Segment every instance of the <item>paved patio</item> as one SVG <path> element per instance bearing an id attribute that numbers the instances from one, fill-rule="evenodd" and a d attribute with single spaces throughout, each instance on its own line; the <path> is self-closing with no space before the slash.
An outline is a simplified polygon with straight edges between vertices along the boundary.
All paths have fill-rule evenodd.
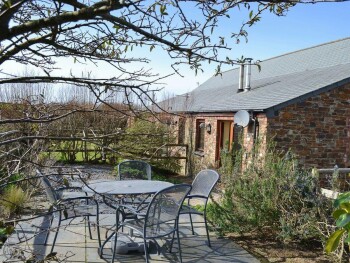
<path id="1" fill-rule="evenodd" d="M 260 262 L 251 255 L 228 239 L 224 238 L 218 238 L 211 234 L 212 248 L 209 248 L 206 244 L 206 238 L 204 225 L 197 224 L 195 236 L 191 234 L 187 216 L 181 216 L 181 227 L 180 225 L 183 262 L 252 262 Z M 66 223 L 60 230 L 55 248 L 57 254 L 58 262 L 82 262 L 97 263 L 111 261 L 111 243 L 107 244 L 104 250 L 104 259 L 99 258 L 97 251 L 98 246 L 96 226 L 92 230 L 93 240 L 89 238 L 87 222 L 79 218 L 69 223 L 69 220 L 62 222 Z M 5 246 L 0 253 L 0 262 L 21 262 L 24 257 L 28 258 L 32 257 L 36 263 L 41 261 L 49 253 L 55 232 L 50 233 L 47 247 L 43 244 L 44 240 L 49 218 L 42 217 L 36 219 L 18 224 L 16 228 L 16 233 L 9 238 L 7 242 L 17 244 L 19 239 L 23 242 L 19 245 L 11 246 Z M 161 254 L 156 253 L 156 249 L 150 249 L 150 262 L 179 262 L 177 251 L 177 242 L 174 243 L 173 253 L 168 253 L 163 242 Z M 129 254 L 123 255 L 117 254 L 115 262 L 145 262 L 143 253 L 134 252 Z M 114 215 L 101 215 L 100 225 L 102 226 L 101 240 L 105 240 L 106 227 L 111 226 L 113 221 Z M 16 249 L 25 253 L 17 253 L 17 256 L 10 258 L 3 253 L 8 254 L 10 249 L 13 253 Z M 51 262 L 57 262 L 54 258 Z M 55 229 L 55 219 L 53 229 Z"/>

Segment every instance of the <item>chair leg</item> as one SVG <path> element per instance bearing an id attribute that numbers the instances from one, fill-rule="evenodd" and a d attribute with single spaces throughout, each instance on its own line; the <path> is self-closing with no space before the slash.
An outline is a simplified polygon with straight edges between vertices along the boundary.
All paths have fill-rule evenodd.
<path id="1" fill-rule="evenodd" d="M 115 240 L 114 245 L 112 251 L 112 261 L 111 262 L 113 263 L 114 262 L 116 249 L 117 243 L 117 237 L 118 239 L 117 232 L 118 234 L 117 230 L 118 231 L 117 229 L 115 232 Z"/>
<path id="2" fill-rule="evenodd" d="M 191 225 L 192 235 L 196 234 L 194 232 L 194 230 L 193 223 L 191 213 L 189 212 L 190 221 Z"/>
<path id="3" fill-rule="evenodd" d="M 169 249 L 169 253 L 173 252 L 172 251 L 173 244 L 175 236 L 175 232 L 174 230 L 173 235 L 170 245 Z"/>
<path id="4" fill-rule="evenodd" d="M 112 260 L 111 262 L 113 263 L 114 262 L 116 249 L 117 243 L 118 234 L 119 226 L 119 214 L 120 213 L 116 212 L 116 225 L 114 235 L 115 236 L 114 239 L 115 237 L 114 245 L 112 251 Z M 113 235 L 113 234 L 111 235 L 112 237 Z"/>
<path id="5" fill-rule="evenodd" d="M 46 236 L 45 238 L 44 245 L 48 244 L 47 243 L 48 238 L 52 225 L 54 217 L 52 213 L 51 216 L 48 228 L 46 232 Z"/>
<path id="6" fill-rule="evenodd" d="M 86 216 L 88 224 L 89 234 L 91 240 L 92 238 L 91 226 L 90 221 L 90 216 Z"/>
<path id="7" fill-rule="evenodd" d="M 144 239 L 144 243 L 145 257 L 146 263 L 149 263 L 149 256 L 148 253 L 149 255 L 148 250 L 147 243 L 145 237 Z"/>
<path id="8" fill-rule="evenodd" d="M 106 243 L 107 245 L 107 243 L 114 235 L 114 233 L 113 233 L 102 243 L 104 244 L 100 245 L 99 254 L 102 259 L 103 252 L 103 249 L 105 245 Z"/>
<path id="9" fill-rule="evenodd" d="M 96 218 L 97 232 L 98 237 L 99 247 L 101 247 L 101 239 L 100 234 L 99 219 L 99 212 L 97 212 Z"/>
<path id="10" fill-rule="evenodd" d="M 211 247 L 210 239 L 209 234 L 208 226 L 206 216 L 206 214 L 202 215 L 204 216 L 205 225 L 207 237 L 208 242 L 208 246 Z"/>
<path id="11" fill-rule="evenodd" d="M 176 229 L 177 239 L 178 245 L 179 255 L 180 263 L 182 263 L 182 257 L 181 248 L 179 234 L 178 228 Z"/>
<path id="12" fill-rule="evenodd" d="M 59 214 L 58 223 L 55 235 L 52 246 L 50 254 L 52 254 L 54 250 L 54 248 L 57 238 L 59 230 L 61 223 L 62 218 L 61 211 L 59 211 Z"/>

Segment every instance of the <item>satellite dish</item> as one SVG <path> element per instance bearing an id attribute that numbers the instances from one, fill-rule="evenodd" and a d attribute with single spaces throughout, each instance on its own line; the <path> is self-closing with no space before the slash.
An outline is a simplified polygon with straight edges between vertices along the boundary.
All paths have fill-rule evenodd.
<path id="1" fill-rule="evenodd" d="M 249 111 L 243 110 L 239 110 L 241 111 L 236 112 L 234 116 L 234 123 L 238 125 L 238 126 L 247 127 L 250 122 L 250 116 L 248 112 Z"/>

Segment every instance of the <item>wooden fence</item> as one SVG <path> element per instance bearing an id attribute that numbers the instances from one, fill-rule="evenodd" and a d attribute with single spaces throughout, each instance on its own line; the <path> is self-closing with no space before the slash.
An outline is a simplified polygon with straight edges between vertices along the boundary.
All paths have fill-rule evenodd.
<path id="1" fill-rule="evenodd" d="M 350 168 L 343 168 L 333 167 L 335 168 L 318 169 L 316 170 L 319 176 L 319 181 L 320 185 L 322 188 L 331 190 L 336 189 L 340 191 L 340 192 L 345 191 L 349 191 L 350 189 Z"/>
<path id="2" fill-rule="evenodd" d="M 80 142 L 80 146 L 72 149 L 49 149 L 46 151 L 50 157 L 51 153 L 60 153 L 66 156 L 66 161 L 74 161 L 77 159 L 77 155 L 81 154 L 83 161 L 88 162 L 95 162 L 100 161 L 104 162 L 108 160 L 109 163 L 114 164 L 118 161 L 118 157 L 127 158 L 132 156 L 131 152 L 122 151 L 113 147 L 103 146 L 91 148 L 88 143 L 80 140 L 76 140 L 77 143 Z M 188 168 L 188 144 L 165 144 L 160 148 L 158 148 L 155 152 L 139 156 L 140 159 L 151 160 L 169 159 L 184 160 L 185 164 L 183 165 L 186 172 Z"/>

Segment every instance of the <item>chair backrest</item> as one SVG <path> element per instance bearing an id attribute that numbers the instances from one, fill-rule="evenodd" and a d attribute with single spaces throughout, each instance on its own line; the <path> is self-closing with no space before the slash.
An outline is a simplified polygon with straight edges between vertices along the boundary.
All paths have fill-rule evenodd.
<path id="1" fill-rule="evenodd" d="M 142 179 L 151 180 L 151 167 L 147 162 L 135 160 L 128 160 L 121 162 L 118 166 L 118 180 L 133 180 Z"/>
<path id="2" fill-rule="evenodd" d="M 51 203 L 55 203 L 58 199 L 56 192 L 53 188 L 50 182 L 46 176 L 45 176 L 37 169 L 36 171 L 38 176 L 40 176 L 40 180 L 41 184 L 45 191 L 49 202 Z"/>
<path id="3" fill-rule="evenodd" d="M 176 228 L 180 210 L 182 206 L 184 200 L 187 195 L 191 189 L 191 185 L 187 184 L 179 184 L 177 185 L 171 186 L 160 191 L 154 195 L 148 207 L 145 219 L 144 232 L 144 236 L 149 238 L 152 237 L 157 237 L 164 236 L 173 232 Z"/>
<path id="4" fill-rule="evenodd" d="M 212 170 L 206 169 L 199 172 L 195 178 L 192 184 L 192 189 L 190 193 L 192 195 L 199 195 L 209 197 L 210 194 L 215 185 L 219 179 L 220 177 L 218 173 L 214 170 Z"/>

